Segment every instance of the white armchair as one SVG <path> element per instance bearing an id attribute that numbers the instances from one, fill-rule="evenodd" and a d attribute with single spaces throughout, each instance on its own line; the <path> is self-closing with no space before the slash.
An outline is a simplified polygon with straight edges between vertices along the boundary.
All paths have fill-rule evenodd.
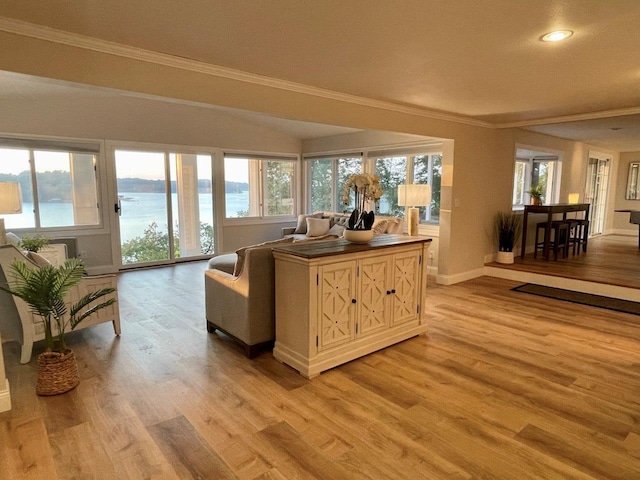
<path id="1" fill-rule="evenodd" d="M 1 298 L 13 299 L 18 316 L 5 314 L 0 320 L 3 324 L 3 330 L 9 333 L 10 337 L 17 340 L 22 344 L 21 357 L 21 364 L 30 362 L 34 342 L 44 339 L 44 325 L 39 316 L 33 314 L 26 303 L 20 299 L 5 292 L 0 292 L 4 296 Z M 105 288 L 113 288 L 117 287 L 115 275 L 85 276 L 79 284 L 71 289 L 69 293 L 67 304 L 75 303 L 83 296 L 90 292 Z M 121 329 L 118 302 L 100 310 L 80 323 L 75 330 L 84 328 L 112 320 L 116 336 L 121 334 Z M 12 276 L 10 267 L 16 261 L 22 261 L 33 268 L 40 268 L 37 264 L 26 257 L 14 245 L 0 245 L 0 268 L 4 274 L 5 279 L 9 280 Z M 117 297 L 116 291 L 106 298 Z"/>

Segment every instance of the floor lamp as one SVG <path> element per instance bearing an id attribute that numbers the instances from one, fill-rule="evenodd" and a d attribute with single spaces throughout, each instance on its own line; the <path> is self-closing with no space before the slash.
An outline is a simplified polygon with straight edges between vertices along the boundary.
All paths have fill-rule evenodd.
<path id="1" fill-rule="evenodd" d="M 407 220 L 408 226 L 408 234 L 412 236 L 418 235 L 419 215 L 419 208 L 415 207 L 425 206 L 429 206 L 431 202 L 431 186 L 424 184 L 407 184 L 405 185 L 399 185 L 398 196 L 398 205 L 401 206 L 409 207 Z"/>
<path id="2" fill-rule="evenodd" d="M 9 214 L 18 214 L 22 212 L 21 191 L 19 182 L 0 182 L 0 215 Z M 0 218 L 0 245 L 3 245 L 7 243 L 6 238 L 6 233 L 4 221 L 4 218 Z"/>

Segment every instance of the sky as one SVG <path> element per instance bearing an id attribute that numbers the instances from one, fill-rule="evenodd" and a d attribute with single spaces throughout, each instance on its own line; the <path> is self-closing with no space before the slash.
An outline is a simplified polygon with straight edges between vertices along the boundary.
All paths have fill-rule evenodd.
<path id="1" fill-rule="evenodd" d="M 165 175 L 164 164 L 164 152 L 148 152 L 116 150 L 116 169 L 118 178 L 143 178 L 155 180 L 163 180 Z M 29 150 L 0 148 L 0 173 L 18 174 L 29 169 Z M 69 163 L 68 154 L 61 152 L 47 152 L 37 151 L 35 156 L 37 168 L 41 171 L 51 171 L 56 170 L 69 171 Z M 229 181 L 248 183 L 248 170 L 247 159 L 225 159 L 225 179 Z M 211 178 L 210 155 L 197 155 L 198 161 L 199 178 Z"/>

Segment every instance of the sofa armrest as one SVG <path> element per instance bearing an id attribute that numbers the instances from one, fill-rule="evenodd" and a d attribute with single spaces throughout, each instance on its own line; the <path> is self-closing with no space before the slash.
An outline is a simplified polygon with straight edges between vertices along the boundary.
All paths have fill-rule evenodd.
<path id="1" fill-rule="evenodd" d="M 284 237 L 287 235 L 289 235 L 294 234 L 296 227 L 283 227 L 282 230 L 282 237 Z"/>

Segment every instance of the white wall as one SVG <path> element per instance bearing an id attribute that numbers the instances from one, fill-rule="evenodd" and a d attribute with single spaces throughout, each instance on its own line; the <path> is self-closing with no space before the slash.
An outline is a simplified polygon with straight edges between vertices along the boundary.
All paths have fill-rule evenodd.
<path id="1" fill-rule="evenodd" d="M 619 158 L 619 167 L 617 170 L 615 178 L 613 179 L 618 187 L 615 194 L 614 203 L 614 209 L 640 210 L 640 200 L 628 200 L 625 198 L 628 179 L 629 164 L 633 162 L 640 162 L 640 152 L 622 152 Z M 617 233 L 636 235 L 638 234 L 638 226 L 634 224 L 629 224 L 629 213 L 613 213 L 613 220 L 612 229 Z"/>

